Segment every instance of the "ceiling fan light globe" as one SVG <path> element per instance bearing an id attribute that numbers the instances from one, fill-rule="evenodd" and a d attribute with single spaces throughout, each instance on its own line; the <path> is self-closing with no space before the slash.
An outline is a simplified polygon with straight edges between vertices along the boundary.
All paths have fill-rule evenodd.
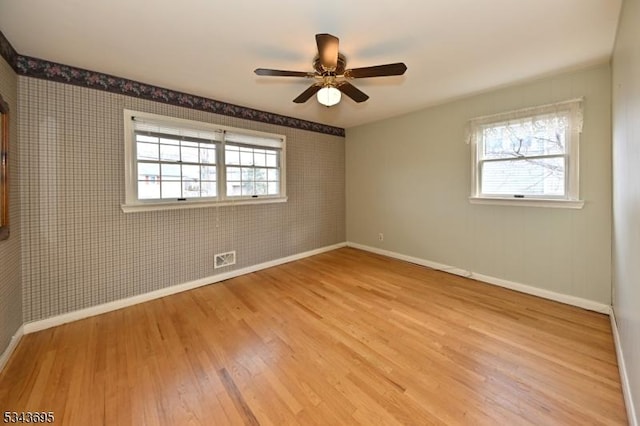
<path id="1" fill-rule="evenodd" d="M 335 87 L 328 86 L 320 89 L 317 93 L 317 99 L 319 103 L 327 107 L 335 105 L 339 103 L 341 99 L 341 92 Z"/>

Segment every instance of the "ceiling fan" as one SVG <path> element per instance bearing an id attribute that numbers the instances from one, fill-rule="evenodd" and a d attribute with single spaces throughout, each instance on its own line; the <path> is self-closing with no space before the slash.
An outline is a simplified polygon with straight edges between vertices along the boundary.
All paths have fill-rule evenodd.
<path id="1" fill-rule="evenodd" d="M 322 33 L 315 36 L 318 49 L 318 53 L 313 60 L 313 67 L 315 71 L 308 72 L 298 71 L 288 71 L 258 68 L 254 72 L 260 76 L 299 77 L 312 78 L 316 80 L 313 84 L 292 101 L 296 103 L 304 103 L 316 94 L 319 102 L 328 107 L 340 102 L 342 92 L 358 103 L 365 101 L 370 97 L 352 85 L 348 80 L 358 78 L 363 78 L 402 75 L 408 69 L 403 62 L 366 67 L 347 69 L 345 56 L 339 52 L 339 39 L 331 34 Z"/>

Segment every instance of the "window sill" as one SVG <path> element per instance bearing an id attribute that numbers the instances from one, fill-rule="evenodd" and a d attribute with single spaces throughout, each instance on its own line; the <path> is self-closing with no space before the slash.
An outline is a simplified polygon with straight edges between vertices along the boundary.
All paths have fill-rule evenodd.
<path id="1" fill-rule="evenodd" d="M 517 199 L 513 198 L 473 197 L 469 197 L 469 202 L 472 204 L 481 204 L 496 205 L 513 206 L 536 207 L 557 208 L 582 209 L 584 205 L 584 200 L 565 200 L 522 198 Z"/>
<path id="2" fill-rule="evenodd" d="M 244 205 L 269 204 L 276 203 L 285 203 L 289 199 L 286 197 L 279 197 L 277 198 L 247 199 L 229 200 L 223 201 L 191 202 L 187 201 L 181 202 L 170 202 L 166 203 L 160 202 L 156 202 L 132 204 L 122 204 L 121 208 L 124 213 L 130 213 L 151 211 L 199 208 L 218 207 Z"/>

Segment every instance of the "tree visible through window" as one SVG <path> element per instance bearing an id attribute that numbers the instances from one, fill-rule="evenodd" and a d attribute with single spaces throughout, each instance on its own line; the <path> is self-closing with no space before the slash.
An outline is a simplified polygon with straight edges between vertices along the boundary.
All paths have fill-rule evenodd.
<path id="1" fill-rule="evenodd" d="M 279 184 L 280 180 L 278 162 L 278 151 L 271 149 L 266 149 L 247 147 L 227 144 L 225 148 L 227 191 L 227 196 L 277 195 L 279 191 Z"/>
<path id="2" fill-rule="evenodd" d="M 576 200 L 578 195 L 578 146 L 581 127 L 581 117 L 580 100 L 556 104 L 471 120 L 471 132 L 474 156 L 474 164 L 472 188 L 472 197 L 521 198 Z"/>

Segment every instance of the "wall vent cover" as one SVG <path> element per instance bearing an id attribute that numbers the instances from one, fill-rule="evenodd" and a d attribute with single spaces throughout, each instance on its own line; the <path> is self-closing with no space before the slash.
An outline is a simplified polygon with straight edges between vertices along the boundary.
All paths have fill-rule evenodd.
<path id="1" fill-rule="evenodd" d="M 236 254 L 235 250 L 230 252 L 215 254 L 214 270 L 216 269 L 236 264 Z"/>

